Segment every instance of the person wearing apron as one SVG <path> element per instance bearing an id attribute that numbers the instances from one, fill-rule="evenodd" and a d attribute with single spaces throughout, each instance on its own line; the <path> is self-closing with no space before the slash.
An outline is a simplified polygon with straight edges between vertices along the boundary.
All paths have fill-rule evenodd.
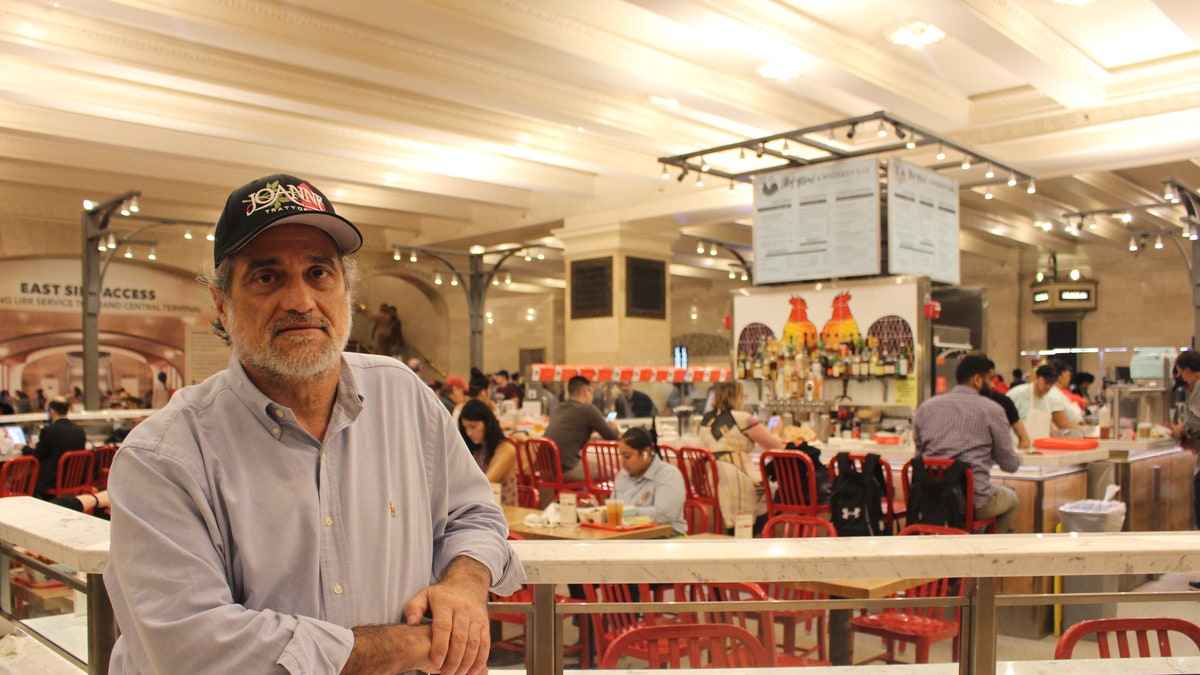
<path id="1" fill-rule="evenodd" d="M 1072 428 L 1065 414 L 1066 401 L 1054 391 L 1057 373 L 1053 366 L 1043 365 L 1037 369 L 1031 381 L 1011 388 L 1006 395 L 1016 404 L 1021 419 L 1030 438 L 1035 439 L 1052 436 L 1052 431 Z"/>

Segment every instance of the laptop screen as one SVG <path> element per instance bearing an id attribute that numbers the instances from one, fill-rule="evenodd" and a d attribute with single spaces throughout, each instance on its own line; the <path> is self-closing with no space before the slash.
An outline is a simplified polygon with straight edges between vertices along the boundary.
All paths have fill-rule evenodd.
<path id="1" fill-rule="evenodd" d="M 4 425 L 1 429 L 0 433 L 6 433 L 11 440 L 13 447 L 18 447 L 27 443 L 26 437 L 23 428 L 17 425 Z"/>

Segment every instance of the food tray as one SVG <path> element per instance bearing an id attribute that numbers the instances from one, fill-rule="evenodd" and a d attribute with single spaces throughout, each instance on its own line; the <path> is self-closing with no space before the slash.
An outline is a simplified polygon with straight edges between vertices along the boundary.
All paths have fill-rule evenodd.
<path id="1" fill-rule="evenodd" d="M 639 530 L 653 527 L 657 524 L 652 522 L 634 525 L 616 526 L 612 526 L 605 524 L 599 524 L 587 522 L 581 522 L 580 526 L 585 527 L 613 531 L 622 532 Z"/>

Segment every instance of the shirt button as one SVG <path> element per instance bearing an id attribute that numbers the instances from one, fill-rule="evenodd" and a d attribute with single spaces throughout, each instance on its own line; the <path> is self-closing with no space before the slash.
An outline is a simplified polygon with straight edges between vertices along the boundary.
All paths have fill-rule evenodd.
<path id="1" fill-rule="evenodd" d="M 280 429 L 278 426 L 274 426 L 272 430 L 272 434 L 275 436 L 279 436 L 280 434 Z"/>
<path id="2" fill-rule="evenodd" d="M 333 588 L 334 593 L 338 595 L 342 594 L 343 592 L 343 588 L 340 584 L 336 584 Z"/>
<path id="3" fill-rule="evenodd" d="M 331 517 L 327 517 L 325 521 L 325 525 L 328 527 L 333 525 L 333 520 Z"/>
<path id="4" fill-rule="evenodd" d="M 326 459 L 326 453 L 322 452 L 320 456 L 320 460 L 323 461 L 327 460 Z"/>
<path id="5" fill-rule="evenodd" d="M 276 409 L 275 408 L 274 413 L 277 418 L 283 418 L 284 416 L 284 411 L 281 409 Z"/>

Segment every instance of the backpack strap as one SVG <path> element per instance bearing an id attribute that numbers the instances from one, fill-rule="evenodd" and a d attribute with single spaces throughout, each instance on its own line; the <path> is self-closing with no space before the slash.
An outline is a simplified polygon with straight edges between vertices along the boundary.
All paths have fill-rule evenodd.
<path id="1" fill-rule="evenodd" d="M 837 464 L 837 476 L 848 475 L 854 470 L 848 452 L 843 451 L 838 453 L 835 457 Z"/>
<path id="2" fill-rule="evenodd" d="M 874 478 L 881 470 L 879 463 L 880 455 L 876 453 L 868 453 L 865 458 L 863 464 L 863 475 Z"/>
<path id="3" fill-rule="evenodd" d="M 949 486 L 954 487 L 959 486 L 964 477 L 967 468 L 967 464 L 956 458 L 944 474 L 944 480 Z M 971 491 L 973 492 L 973 486 L 968 486 Z"/>

